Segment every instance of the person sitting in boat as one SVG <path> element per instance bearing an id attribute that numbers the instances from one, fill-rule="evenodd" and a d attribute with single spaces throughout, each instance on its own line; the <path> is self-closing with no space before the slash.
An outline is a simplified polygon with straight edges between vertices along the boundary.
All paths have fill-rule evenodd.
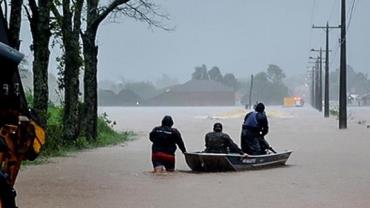
<path id="1" fill-rule="evenodd" d="M 255 110 L 253 112 L 249 112 L 245 117 L 242 127 L 241 140 L 241 145 L 243 152 L 253 155 L 259 155 L 266 154 L 268 149 L 274 152 L 267 142 L 264 137 L 268 132 L 269 128 L 268 124 L 268 120 L 264 110 L 266 109 L 263 103 L 259 103 L 255 106 Z"/>
<path id="2" fill-rule="evenodd" d="M 186 149 L 180 133 L 177 129 L 172 127 L 174 123 L 171 116 L 166 115 L 162 120 L 162 125 L 154 128 L 149 134 L 149 138 L 152 143 L 152 161 L 155 174 L 157 172 L 174 171 L 175 167 L 175 158 L 176 144 L 184 154 Z"/>
<path id="3" fill-rule="evenodd" d="M 222 132 L 222 128 L 223 128 L 221 123 L 215 123 L 213 127 L 213 132 L 210 132 L 206 134 L 205 139 L 205 145 L 206 147 L 205 152 L 210 153 L 237 153 L 244 154 L 242 150 L 234 143 L 228 134 Z"/>

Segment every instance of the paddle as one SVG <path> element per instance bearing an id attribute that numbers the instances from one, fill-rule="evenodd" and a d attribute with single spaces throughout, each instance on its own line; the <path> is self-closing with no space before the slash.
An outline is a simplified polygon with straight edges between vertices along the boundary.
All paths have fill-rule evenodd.
<path id="1" fill-rule="evenodd" d="M 273 153 L 277 153 L 268 143 L 264 138 L 265 137 L 261 137 L 259 140 L 260 146 L 261 144 L 261 149 L 265 150 L 266 149 L 272 151 Z"/>

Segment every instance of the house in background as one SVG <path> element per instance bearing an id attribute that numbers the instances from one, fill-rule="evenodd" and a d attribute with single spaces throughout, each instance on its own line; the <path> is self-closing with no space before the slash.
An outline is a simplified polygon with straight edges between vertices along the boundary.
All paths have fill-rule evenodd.
<path id="1" fill-rule="evenodd" d="M 130 90 L 125 89 L 121 90 L 118 94 L 110 90 L 104 90 L 100 89 L 98 92 L 98 105 L 101 106 L 132 106 L 140 104 L 142 102 L 142 98 L 134 92 Z"/>
<path id="2" fill-rule="evenodd" d="M 143 105 L 156 106 L 231 106 L 235 105 L 235 93 L 233 89 L 219 82 L 212 80 L 191 80 L 183 84 L 165 88 L 164 92 L 150 99 L 144 101 Z"/>
<path id="3" fill-rule="evenodd" d="M 359 101 L 360 99 L 360 105 L 363 106 L 370 106 L 370 93 L 366 94 L 365 94 L 361 96 L 360 95 Z"/>

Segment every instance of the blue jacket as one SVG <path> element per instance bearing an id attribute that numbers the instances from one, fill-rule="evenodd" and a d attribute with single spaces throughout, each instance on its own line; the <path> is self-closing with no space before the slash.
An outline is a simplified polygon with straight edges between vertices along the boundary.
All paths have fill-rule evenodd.
<path id="1" fill-rule="evenodd" d="M 243 125 L 243 129 L 247 129 L 252 131 L 256 133 L 261 133 L 262 135 L 263 136 L 267 134 L 268 132 L 268 121 L 266 116 L 264 112 L 262 113 L 254 111 L 247 114 L 244 119 Z"/>

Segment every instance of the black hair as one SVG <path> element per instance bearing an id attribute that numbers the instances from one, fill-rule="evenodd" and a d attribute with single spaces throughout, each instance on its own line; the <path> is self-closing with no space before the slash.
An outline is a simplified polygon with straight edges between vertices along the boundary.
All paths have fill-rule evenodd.
<path id="1" fill-rule="evenodd" d="M 172 127 L 172 126 L 174 123 L 171 116 L 167 115 L 162 119 L 162 126 L 165 126 Z"/>
<path id="2" fill-rule="evenodd" d="M 222 132 L 222 128 L 223 128 L 221 123 L 215 123 L 213 127 L 213 130 L 216 132 Z"/>
<path id="3" fill-rule="evenodd" d="M 258 103 L 255 107 L 255 111 L 260 112 L 260 113 L 264 112 L 265 108 L 265 107 L 263 103 Z"/>

